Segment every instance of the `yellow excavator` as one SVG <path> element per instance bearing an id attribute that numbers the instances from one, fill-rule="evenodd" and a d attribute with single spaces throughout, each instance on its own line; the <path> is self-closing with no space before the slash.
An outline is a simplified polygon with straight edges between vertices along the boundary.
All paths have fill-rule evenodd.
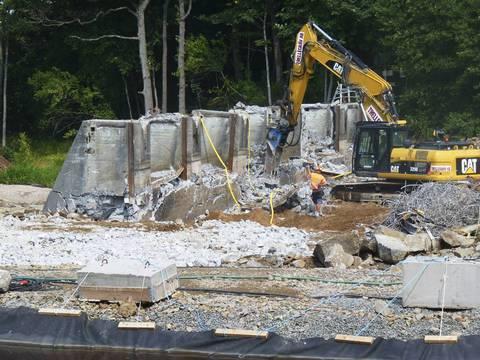
<path id="1" fill-rule="evenodd" d="M 290 75 L 288 99 L 282 103 L 279 120 L 269 130 L 267 136 L 267 153 L 277 161 L 287 143 L 287 139 L 297 124 L 303 100 L 310 78 L 314 72 L 314 66 L 317 62 L 322 65 L 342 81 L 345 85 L 359 90 L 360 100 L 364 121 L 357 123 L 354 139 L 352 169 L 355 175 L 363 177 L 373 177 L 397 182 L 450 181 L 465 180 L 469 178 L 480 179 L 480 150 L 470 143 L 466 142 L 444 141 L 443 139 L 415 144 L 410 139 L 410 132 L 406 126 L 406 121 L 399 117 L 396 108 L 391 84 L 371 69 L 360 59 L 312 21 L 303 26 L 297 34 L 293 57 L 293 64 Z"/>

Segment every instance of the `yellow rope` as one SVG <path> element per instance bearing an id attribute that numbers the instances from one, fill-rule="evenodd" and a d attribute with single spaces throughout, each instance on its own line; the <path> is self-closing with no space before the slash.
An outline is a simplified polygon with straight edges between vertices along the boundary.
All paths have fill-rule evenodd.
<path id="1" fill-rule="evenodd" d="M 337 175 L 331 178 L 335 179 L 340 178 L 344 176 L 350 175 L 353 172 L 351 171 L 347 171 L 347 172 Z"/>
<path id="2" fill-rule="evenodd" d="M 273 205 L 273 198 L 276 192 L 276 190 L 272 190 L 270 194 L 270 206 L 271 214 L 270 221 L 270 225 L 273 225 L 273 221 L 275 213 Z"/>
<path id="3" fill-rule="evenodd" d="M 240 205 L 233 191 L 231 184 L 231 180 L 229 175 L 227 166 L 226 165 L 220 156 L 211 138 L 203 120 L 203 116 L 200 116 L 200 122 L 203 128 L 208 141 L 213 150 L 223 167 L 224 167 L 226 176 L 227 184 L 228 189 L 233 200 L 237 206 L 241 206 Z"/>

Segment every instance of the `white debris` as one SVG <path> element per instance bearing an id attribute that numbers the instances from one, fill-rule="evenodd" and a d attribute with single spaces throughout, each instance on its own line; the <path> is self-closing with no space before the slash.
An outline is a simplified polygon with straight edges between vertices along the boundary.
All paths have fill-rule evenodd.
<path id="1" fill-rule="evenodd" d="M 138 259 L 152 263 L 166 256 L 178 266 L 219 266 L 223 263 L 235 261 L 245 256 L 267 256 L 273 253 L 278 257 L 285 257 L 293 252 L 306 256 L 312 255 L 307 245 L 310 236 L 304 231 L 295 228 L 265 227 L 255 222 L 245 221 L 224 223 L 216 220 L 206 221 L 200 226 L 173 232 L 143 231 L 137 228 L 108 228 L 92 225 L 91 232 L 79 231 L 65 218 L 56 226 L 54 231 L 31 230 L 31 227 L 40 228 L 43 223 L 36 223 L 32 221 L 20 221 L 10 216 L 0 220 L 0 265 L 59 265 L 74 264 L 83 265 L 92 259 L 113 258 Z"/>

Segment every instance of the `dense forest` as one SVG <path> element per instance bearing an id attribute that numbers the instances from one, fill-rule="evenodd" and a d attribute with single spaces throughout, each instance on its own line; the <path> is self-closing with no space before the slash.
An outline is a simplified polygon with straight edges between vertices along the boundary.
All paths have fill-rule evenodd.
<path id="1" fill-rule="evenodd" d="M 2 111 L 8 137 L 23 131 L 32 137 L 66 137 L 78 126 L 81 120 L 89 118 L 138 118 L 148 109 L 172 112 L 186 112 L 195 108 L 227 109 L 239 101 L 249 104 L 266 105 L 283 97 L 287 83 L 293 45 L 297 31 L 306 21 L 313 20 L 393 84 L 400 112 L 418 132 L 426 134 L 434 127 L 443 127 L 450 132 L 464 137 L 480 134 L 480 0 L 400 0 L 396 1 L 364 0 L 335 1 L 331 0 L 229 0 L 225 1 L 193 0 L 5 0 L 0 2 L 1 50 L 0 74 L 2 97 Z M 317 68 L 308 91 L 306 102 L 322 102 L 327 100 L 335 81 L 321 68 Z"/>

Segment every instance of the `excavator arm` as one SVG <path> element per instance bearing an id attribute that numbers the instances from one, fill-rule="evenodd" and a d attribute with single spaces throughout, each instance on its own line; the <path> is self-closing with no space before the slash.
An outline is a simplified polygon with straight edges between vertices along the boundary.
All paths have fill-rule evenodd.
<path id="1" fill-rule="evenodd" d="M 391 86 L 388 82 L 362 62 L 357 56 L 345 48 L 341 43 L 334 39 L 314 23 L 309 23 L 304 25 L 297 34 L 293 57 L 293 64 L 290 75 L 288 100 L 282 105 L 281 118 L 287 121 L 289 124 L 270 129 L 267 139 L 271 150 L 274 154 L 285 145 L 288 135 L 297 124 L 302 104 L 309 80 L 314 72 L 314 66 L 317 62 L 322 65 L 342 81 L 345 85 L 354 87 L 359 89 L 361 93 L 361 104 L 366 120 L 394 123 L 405 123 L 400 120 L 396 109 Z"/>

